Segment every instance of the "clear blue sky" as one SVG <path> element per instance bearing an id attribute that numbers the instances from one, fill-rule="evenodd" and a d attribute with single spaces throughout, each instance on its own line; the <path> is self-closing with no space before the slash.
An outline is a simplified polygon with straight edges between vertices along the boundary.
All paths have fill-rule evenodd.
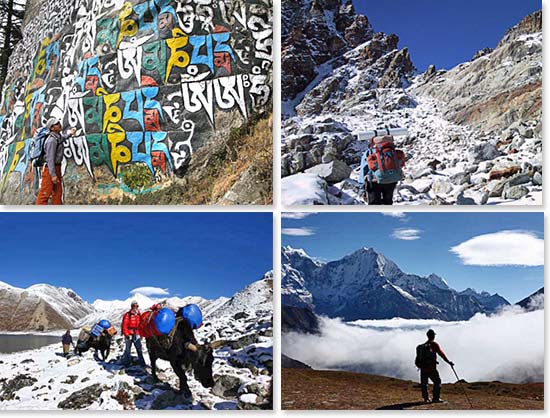
<path id="1" fill-rule="evenodd" d="M 282 234 L 282 244 L 304 249 L 311 256 L 327 261 L 336 260 L 363 247 L 372 247 L 394 261 L 405 272 L 424 276 L 434 273 L 444 278 L 450 286 L 460 291 L 469 287 L 500 294 L 513 304 L 544 286 L 543 267 L 511 266 L 491 266 L 465 265 L 459 257 L 450 251 L 451 248 L 480 235 L 496 233 L 505 230 L 532 231 L 540 240 L 544 238 L 543 214 L 539 213 L 406 213 L 404 219 L 385 216 L 379 213 L 324 213 L 312 215 L 300 220 L 290 219 L 282 219 L 282 229 L 296 229 L 290 233 L 312 233 L 308 236 L 294 236 Z M 397 229 L 417 230 L 418 239 L 409 241 L 392 238 Z M 523 250 L 530 253 L 530 247 Z"/>
<path id="2" fill-rule="evenodd" d="M 376 32 L 396 33 L 400 39 L 399 48 L 408 47 L 413 61 L 419 71 L 423 71 L 431 64 L 435 64 L 438 69 L 444 68 L 449 69 L 460 63 L 470 60 L 475 52 L 486 47 L 494 48 L 502 38 L 508 29 L 518 23 L 524 17 L 534 11 L 541 9 L 543 3 L 539 0 L 463 0 L 459 1 L 437 0 L 386 0 L 382 1 L 352 0 L 357 12 L 367 16 Z"/>
<path id="3" fill-rule="evenodd" d="M 1 265 L 0 280 L 18 287 L 27 287 L 38 282 L 71 288 L 87 301 L 92 302 L 96 299 L 127 299 L 131 289 L 143 286 L 167 287 L 172 295 L 212 298 L 232 295 L 249 284 L 261 278 L 264 273 L 272 269 L 272 213 L 149 213 L 0 213 L 0 230 L 3 238 L 0 242 Z"/>

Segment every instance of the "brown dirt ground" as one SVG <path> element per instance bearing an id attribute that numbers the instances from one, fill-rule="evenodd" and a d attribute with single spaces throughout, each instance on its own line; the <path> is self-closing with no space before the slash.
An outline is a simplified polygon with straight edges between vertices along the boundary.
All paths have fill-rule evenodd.
<path id="1" fill-rule="evenodd" d="M 497 382 L 487 382 L 443 384 L 441 397 L 448 403 L 436 404 L 422 404 L 419 383 L 380 376 L 340 371 L 329 371 L 294 369 L 282 368 L 282 408 L 289 410 L 309 410 L 318 409 L 339 410 L 354 409 L 358 410 L 377 409 L 408 409 L 431 410 L 435 409 L 462 410 L 471 409 L 464 394 L 464 390 L 476 410 L 508 410 L 517 409 L 521 410 L 544 409 L 544 383 L 512 384 Z"/>

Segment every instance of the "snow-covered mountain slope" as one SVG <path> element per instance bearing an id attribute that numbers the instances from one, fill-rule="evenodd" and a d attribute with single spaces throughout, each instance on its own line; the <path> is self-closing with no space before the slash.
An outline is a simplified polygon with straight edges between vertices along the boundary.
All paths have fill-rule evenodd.
<path id="1" fill-rule="evenodd" d="M 130 309 L 132 301 L 137 301 L 141 311 L 145 311 L 153 305 L 159 303 L 165 303 L 167 307 L 176 310 L 188 304 L 196 304 L 202 309 L 204 317 L 225 303 L 228 299 L 227 297 L 222 297 L 212 300 L 205 299 L 197 296 L 192 296 L 181 298 L 176 297 L 164 298 L 154 298 L 141 294 L 137 293 L 125 300 L 118 300 L 108 301 L 99 299 L 93 302 L 94 312 L 84 318 L 75 325 L 80 326 L 91 325 L 102 319 L 107 319 L 116 327 L 120 330 L 121 323 L 124 313 Z"/>
<path id="2" fill-rule="evenodd" d="M 510 303 L 497 294 L 491 295 L 485 292 L 478 293 L 471 289 L 463 292 L 459 292 L 449 287 L 443 279 L 433 274 L 426 277 L 405 273 L 393 262 L 371 248 L 363 248 L 338 260 L 325 263 L 314 262 L 303 250 L 296 250 L 285 246 L 282 251 L 283 272 L 282 277 L 282 301 L 283 305 L 309 309 L 317 314 L 343 318 L 349 321 L 360 319 L 386 319 L 396 317 L 407 318 L 453 320 L 465 320 L 480 312 L 494 312 Z M 295 272 L 299 274 L 300 282 L 296 281 Z M 304 299 L 302 295 L 308 295 L 310 299 Z"/>
<path id="3" fill-rule="evenodd" d="M 395 204 L 456 204 L 465 205 L 504 204 L 542 204 L 542 126 L 541 122 L 542 78 L 542 24 L 540 13 L 535 13 L 510 30 L 495 49 L 476 54 L 473 60 L 446 71 L 430 67 L 424 74 L 417 74 L 408 51 L 398 47 L 398 36 L 380 33 L 369 35 L 352 48 L 345 48 L 315 67 L 315 77 L 299 92 L 295 91 L 283 105 L 281 174 L 284 205 L 288 206 L 310 204 L 364 204 L 358 181 L 360 159 L 368 144 L 358 140 L 358 133 L 380 127 L 407 127 L 409 136 L 397 138 L 397 147 L 406 152 L 405 180 L 396 188 Z M 300 52 L 289 48 L 288 56 L 282 55 L 284 74 L 285 60 Z M 306 28 L 287 28 L 288 33 Z M 324 2 L 316 2 L 317 7 L 323 7 Z"/>
<path id="4" fill-rule="evenodd" d="M 271 271 L 265 274 L 263 278 L 251 284 L 244 289 L 234 295 L 233 297 L 221 304 L 217 304 L 215 308 L 208 311 L 205 315 L 206 319 L 219 318 L 225 316 L 232 316 L 238 314 L 253 312 L 260 312 L 268 314 L 272 314 L 273 310 L 273 272 Z"/>
<path id="5" fill-rule="evenodd" d="M 214 352 L 213 372 L 216 383 L 213 388 L 204 388 L 194 379 L 192 371 L 187 372 L 189 386 L 194 397 L 191 402 L 181 398 L 175 391 L 178 387 L 178 380 L 169 363 L 162 360 L 157 360 L 158 374 L 161 382 L 153 382 L 149 367 L 144 369 L 136 365 L 136 358 L 132 367 L 124 368 L 114 363 L 114 359 L 120 357 L 123 351 L 123 342 L 120 336 L 115 336 L 108 363 L 94 359 L 92 350 L 79 357 L 73 357 L 67 360 L 60 356 L 61 344 L 48 346 L 35 350 L 1 356 L 0 367 L 0 409 L 88 409 L 111 410 L 134 409 L 272 409 L 272 401 L 273 334 L 271 290 L 272 280 L 268 277 L 254 283 L 235 295 L 231 307 L 232 315 L 227 309 L 223 315 L 209 315 L 203 326 L 194 333 L 200 343 L 223 339 L 226 345 Z M 243 297 L 253 289 L 258 290 L 253 297 Z M 143 343 L 147 365 L 149 361 L 145 344 Z"/>
<path id="6" fill-rule="evenodd" d="M 508 31 L 499 44 L 493 49 L 488 48 L 480 52 L 469 62 L 464 63 L 448 71 L 438 71 L 424 78 L 423 82 L 417 83 L 414 89 L 415 93 L 430 96 L 445 103 L 445 117 L 459 124 L 467 124 L 486 132 L 495 131 L 499 132 L 518 121 L 540 120 L 542 104 L 542 49 L 543 45 L 542 26 L 542 10 L 528 16 Z"/>
<path id="7" fill-rule="evenodd" d="M 37 284 L 25 289 L 15 287 L 0 281 L 0 331 L 23 331 L 30 330 L 41 331 L 72 328 L 77 322 L 94 311 L 93 306 L 81 299 L 73 290 L 61 287 L 56 287 L 46 284 Z"/>
<path id="8" fill-rule="evenodd" d="M 544 309 L 544 287 L 534 293 L 518 302 L 516 304 L 529 311 L 539 310 L 540 309 Z"/>

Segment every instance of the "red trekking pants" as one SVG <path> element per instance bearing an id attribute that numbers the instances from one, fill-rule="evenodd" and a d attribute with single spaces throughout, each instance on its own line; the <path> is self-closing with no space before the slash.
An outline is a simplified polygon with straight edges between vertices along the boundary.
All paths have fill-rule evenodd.
<path id="1" fill-rule="evenodd" d="M 37 198 L 36 205 L 47 205 L 49 200 L 50 196 L 52 197 L 52 205 L 62 205 L 62 188 L 61 165 L 56 165 L 55 168 L 56 175 L 58 180 L 58 184 L 53 184 L 52 178 L 46 164 L 43 169 L 40 189 Z"/>

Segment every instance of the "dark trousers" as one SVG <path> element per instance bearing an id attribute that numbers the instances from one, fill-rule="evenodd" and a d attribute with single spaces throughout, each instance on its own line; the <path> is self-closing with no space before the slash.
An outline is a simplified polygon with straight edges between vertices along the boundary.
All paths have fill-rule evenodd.
<path id="1" fill-rule="evenodd" d="M 379 184 L 375 182 L 367 182 L 368 205 L 393 205 L 393 194 L 397 183 L 383 184 Z"/>
<path id="2" fill-rule="evenodd" d="M 441 384 L 441 380 L 438 371 L 435 369 L 430 369 L 426 370 L 421 370 L 421 387 L 422 395 L 424 400 L 429 400 L 428 389 L 428 378 L 433 382 L 433 401 L 436 401 L 440 399 Z"/>

